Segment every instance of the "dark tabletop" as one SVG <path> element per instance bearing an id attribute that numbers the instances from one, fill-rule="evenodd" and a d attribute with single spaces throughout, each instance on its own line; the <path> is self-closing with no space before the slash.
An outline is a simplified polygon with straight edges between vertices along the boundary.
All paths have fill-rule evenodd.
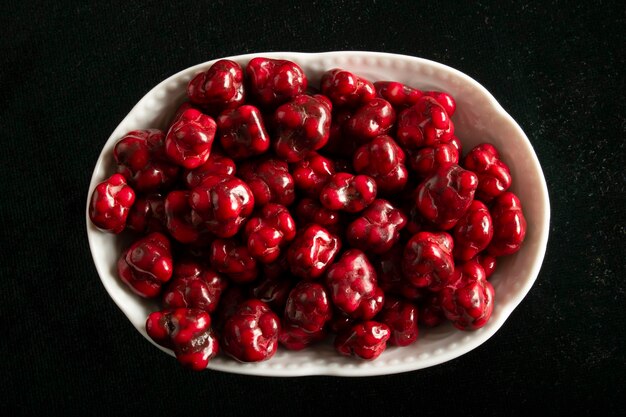
<path id="1" fill-rule="evenodd" d="M 203 6 L 189 2 L 46 2 L 33 0 L 0 5 L 0 122 L 4 147 L 0 152 L 1 273 L 0 406 L 18 414 L 45 415 L 56 410 L 65 415 L 181 415 L 190 416 L 315 414 L 438 415 L 448 411 L 467 415 L 553 414 L 587 415 L 597 410 L 617 415 L 625 389 L 625 246 L 624 173 L 625 105 L 625 7 L 620 1 L 519 3 L 507 6 L 498 2 L 372 2 L 368 4 L 345 1 L 284 4 L 289 2 L 207 2 Z M 99 152 L 112 131 L 137 101 L 159 81 L 187 67 L 222 56 L 265 51 L 327 51 L 332 50 L 364 50 L 400 53 L 436 60 L 469 74 L 490 91 L 528 134 L 544 170 L 552 203 L 552 219 L 546 259 L 534 287 L 501 329 L 482 346 L 450 362 L 415 372 L 372 378 L 260 378 L 210 371 L 199 373 L 187 371 L 143 339 L 106 294 L 93 265 L 85 231 L 84 208 L 91 173 Z"/>

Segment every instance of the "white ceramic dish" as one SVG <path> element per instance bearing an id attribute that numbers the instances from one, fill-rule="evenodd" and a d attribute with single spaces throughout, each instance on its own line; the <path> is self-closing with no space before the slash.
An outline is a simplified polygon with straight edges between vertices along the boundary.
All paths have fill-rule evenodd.
<path id="1" fill-rule="evenodd" d="M 297 352 L 281 349 L 271 360 L 256 364 L 241 364 L 223 356 L 213 359 L 209 365 L 210 369 L 243 374 L 274 376 L 296 376 L 321 374 L 343 376 L 364 376 L 399 373 L 436 365 L 464 354 L 485 342 L 497 331 L 528 292 L 536 279 L 544 257 L 548 237 L 550 212 L 547 188 L 541 168 L 530 142 L 522 130 L 485 88 L 467 75 L 439 63 L 414 57 L 384 53 L 340 51 L 314 54 L 281 52 L 242 55 L 228 58 L 245 65 L 252 57 L 261 56 L 293 60 L 304 69 L 312 85 L 318 85 L 322 72 L 339 66 L 372 80 L 394 80 L 422 89 L 448 91 L 457 100 L 457 111 L 453 118 L 457 132 L 466 151 L 480 142 L 491 142 L 500 150 L 504 161 L 509 165 L 514 181 L 512 189 L 521 199 L 528 226 L 525 244 L 519 252 L 501 260 L 491 280 L 496 292 L 496 302 L 492 317 L 486 326 L 477 331 L 465 332 L 456 330 L 450 325 L 422 331 L 417 343 L 405 348 L 390 347 L 375 361 L 363 362 L 335 354 L 330 342 Z M 186 85 L 195 74 L 208 68 L 214 60 L 181 71 L 160 83 L 141 99 L 114 131 L 104 146 L 93 172 L 87 202 L 96 185 L 114 172 L 112 152 L 115 143 L 127 132 L 135 129 L 164 128 L 176 108 L 185 98 Z M 87 234 L 96 269 L 107 292 L 139 332 L 152 343 L 145 330 L 146 316 L 157 308 L 156 303 L 143 300 L 133 294 L 116 276 L 116 261 L 125 243 L 119 237 L 101 232 L 91 224 L 87 214 Z M 172 355 L 171 351 L 154 344 L 160 349 Z"/>

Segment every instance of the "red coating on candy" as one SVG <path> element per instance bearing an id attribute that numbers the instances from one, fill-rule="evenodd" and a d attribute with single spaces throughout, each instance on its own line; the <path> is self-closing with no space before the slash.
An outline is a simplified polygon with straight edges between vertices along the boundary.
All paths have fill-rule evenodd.
<path id="1" fill-rule="evenodd" d="M 245 283 L 254 281 L 258 274 L 258 268 L 256 260 L 249 253 L 247 246 L 241 245 L 234 239 L 215 239 L 212 243 L 210 249 L 210 261 L 213 268 L 220 272 L 226 274 L 234 283 Z"/>
<path id="2" fill-rule="evenodd" d="M 441 143 L 449 142 L 454 132 L 454 125 L 443 106 L 432 97 L 424 96 L 419 99 L 415 105 L 400 112 L 398 116 L 397 125 L 397 133 L 396 138 L 405 149 L 416 149 L 425 146 L 431 146 Z"/>
<path id="3" fill-rule="evenodd" d="M 390 81 L 378 81 L 373 83 L 378 96 L 383 98 L 389 102 L 398 111 L 399 111 L 412 106 L 425 94 L 419 90 L 398 82 Z"/>
<path id="4" fill-rule="evenodd" d="M 487 280 L 483 269 L 477 262 L 471 261 L 457 266 L 451 281 L 441 290 L 441 307 L 446 317 L 457 328 L 461 330 L 474 330 L 483 327 L 489 319 L 493 310 L 495 293 L 492 285 Z"/>
<path id="5" fill-rule="evenodd" d="M 173 350 L 179 362 L 185 367 L 198 371 L 205 369 L 210 361 L 218 352 L 218 342 L 211 327 L 211 318 L 206 311 L 195 309 L 179 308 L 172 310 L 165 310 L 151 313 L 146 322 L 146 331 L 153 340 L 160 345 Z"/>
<path id="6" fill-rule="evenodd" d="M 253 217 L 247 222 L 243 233 L 246 240 L 249 254 L 260 262 L 265 263 L 271 263 L 277 260 L 281 253 L 281 247 L 284 247 L 287 243 L 295 238 L 296 232 L 296 225 L 287 208 L 281 205 L 271 203 L 266 205 L 260 210 L 259 217 Z"/>
<path id="7" fill-rule="evenodd" d="M 127 185 L 126 180 L 121 174 L 114 174 L 96 186 L 94 190 L 90 201 L 89 214 L 90 219 L 95 226 L 104 231 L 119 234 L 125 229 L 128 215 L 131 208 L 135 200 L 135 193 L 131 187 Z"/>
<path id="8" fill-rule="evenodd" d="M 331 160 L 314 152 L 312 152 L 305 158 L 293 164 L 292 169 L 292 173 L 295 186 L 297 190 L 312 198 L 318 198 L 322 188 L 330 178 L 336 172 L 334 164 Z"/>
<path id="9" fill-rule="evenodd" d="M 164 307 L 169 309 L 178 308 L 193 308 L 203 310 L 209 313 L 214 312 L 217 308 L 221 295 L 228 285 L 227 280 L 219 274 L 209 268 L 209 267 L 198 262 L 189 260 L 177 263 L 174 267 L 173 277 L 163 294 L 162 303 Z"/>
<path id="10" fill-rule="evenodd" d="M 391 345 L 402 346 L 407 346 L 415 342 L 418 337 L 418 310 L 416 306 L 411 303 L 395 297 L 386 297 L 383 308 L 377 317 L 377 320 L 387 325 L 391 331 L 389 342 Z"/>
<path id="11" fill-rule="evenodd" d="M 145 234 L 153 232 L 158 232 L 165 233 L 167 230 L 166 225 L 167 219 L 165 211 L 165 198 L 160 194 L 151 194 L 144 197 L 136 198 L 135 202 L 131 208 L 127 218 L 127 227 L 132 230 L 139 233 Z"/>
<path id="12" fill-rule="evenodd" d="M 450 230 L 465 213 L 473 200 L 478 181 L 477 177 L 473 172 L 465 170 L 457 165 L 441 168 L 434 174 L 426 178 L 417 188 L 416 205 L 422 216 L 442 229 Z"/>
<path id="13" fill-rule="evenodd" d="M 117 263 L 118 276 L 133 292 L 142 297 L 147 298 L 152 298 L 158 296 L 161 292 L 163 284 L 171 279 L 173 271 L 173 262 L 170 243 L 167 237 L 160 233 L 155 232 L 134 242 L 130 247 L 123 252 Z"/>
<path id="14" fill-rule="evenodd" d="M 118 165 L 118 172 L 124 176 L 136 192 L 152 192 L 170 187 L 177 178 L 180 168 L 168 160 L 165 151 L 165 134 L 160 130 L 154 129 L 132 131 L 128 133 L 116 143 L 113 153 L 115 161 Z"/>
<path id="15" fill-rule="evenodd" d="M 452 256 L 453 242 L 452 237 L 448 234 L 444 232 L 437 233 L 423 232 L 419 232 L 413 236 L 405 246 L 404 255 L 402 266 L 404 276 L 414 286 L 420 288 L 427 288 L 433 291 L 439 291 L 451 278 L 454 268 L 454 261 Z"/>
<path id="16" fill-rule="evenodd" d="M 250 98 L 261 106 L 267 108 L 274 108 L 290 100 L 306 91 L 308 83 L 307 77 L 301 67 L 292 61 L 259 57 L 251 60 L 246 67 L 246 73 L 248 80 L 248 91 Z"/>
<path id="17" fill-rule="evenodd" d="M 230 157 L 236 160 L 245 159 L 265 153 L 270 148 L 270 138 L 265 128 L 261 113 L 256 107 L 249 105 L 244 105 L 221 113 L 217 119 L 218 133 L 220 142 L 225 153 Z"/>
<path id="18" fill-rule="evenodd" d="M 303 229 L 296 237 L 287 252 L 287 259 L 292 273 L 296 276 L 306 280 L 313 280 L 321 276 L 332 262 L 339 249 L 341 244 L 338 238 L 329 233 L 326 229 L 316 224 L 312 224 Z"/>
<path id="19" fill-rule="evenodd" d="M 478 178 L 478 186 L 476 192 L 476 196 L 481 200 L 488 203 L 504 192 L 511 186 L 512 180 L 508 166 L 499 159 L 499 154 L 495 147 L 490 144 L 484 143 L 475 147 L 468 153 L 464 159 L 464 167 L 469 170 L 475 172 Z"/>
<path id="20" fill-rule="evenodd" d="M 408 180 L 408 173 L 404 163 L 405 161 L 405 153 L 390 136 L 383 135 L 377 137 L 368 143 L 359 147 L 354 154 L 352 161 L 354 169 L 357 173 L 367 175 L 373 178 L 376 182 L 378 192 L 392 194 L 399 192 L 404 188 Z"/>
<path id="21" fill-rule="evenodd" d="M 376 93 L 373 84 L 369 81 L 350 72 L 338 68 L 327 71 L 322 77 L 321 82 L 321 90 L 324 95 L 329 98 L 333 105 L 340 107 L 344 107 L 355 108 L 367 103 L 376 97 Z"/>
<path id="22" fill-rule="evenodd" d="M 370 177 L 363 175 L 354 175 L 347 173 L 337 173 L 331 177 L 327 183 L 322 189 L 320 195 L 320 200 L 323 206 L 330 210 L 341 210 L 350 213 L 355 213 L 363 210 L 371 204 L 375 200 L 377 191 L 376 182 Z"/>
<path id="23" fill-rule="evenodd" d="M 276 314 L 264 303 L 258 300 L 252 299 L 242 303 L 224 325 L 222 332 L 222 345 L 224 352 L 240 362 L 257 362 L 269 359 L 275 354 L 278 346 L 278 336 L 280 328 L 280 321 Z"/>
<path id="24" fill-rule="evenodd" d="M 329 267 L 326 276 L 326 284 L 330 292 L 331 299 L 337 308 L 354 318 L 366 320 L 372 319 L 382 308 L 384 300 L 384 294 L 382 290 L 377 284 L 376 272 L 364 253 L 357 249 L 349 249 L 343 253 L 340 259 Z"/>
<path id="25" fill-rule="evenodd" d="M 368 208 L 362 212 L 360 216 L 348 225 L 346 235 L 347 239 L 351 246 L 362 250 L 376 254 L 380 254 L 388 251 L 400 239 L 400 232 L 405 226 L 408 218 L 398 209 L 392 206 L 388 201 L 381 199 L 376 199 Z"/>
<path id="26" fill-rule="evenodd" d="M 357 109 L 350 119 L 345 122 L 344 129 L 345 133 L 355 138 L 360 143 L 366 143 L 378 136 L 387 134 L 392 128 L 396 118 L 396 112 L 389 102 L 381 98 L 374 98 Z"/>
<path id="27" fill-rule="evenodd" d="M 192 103 L 201 107 L 210 115 L 215 116 L 225 110 L 235 108 L 243 104 L 245 99 L 245 95 L 243 71 L 239 64 L 230 60 L 219 60 L 212 65 L 209 69 L 198 74 L 190 81 L 187 87 L 187 95 Z"/>
<path id="28" fill-rule="evenodd" d="M 494 256 L 501 256 L 510 255 L 518 251 L 521 247 L 526 235 L 527 223 L 523 213 L 520 200 L 516 195 L 510 192 L 505 192 L 496 198 L 493 203 L 490 210 L 493 223 L 493 237 L 490 244 L 487 249 L 488 253 Z"/>
<path id="29" fill-rule="evenodd" d="M 193 108 L 184 111 L 175 122 L 171 126 L 166 136 L 165 143 L 165 152 L 171 161 L 188 169 L 193 169 L 203 164 L 208 160 L 216 131 L 216 122 L 210 117 Z"/>
<path id="30" fill-rule="evenodd" d="M 278 107 L 274 113 L 273 121 L 274 129 L 274 150 L 277 156 L 290 163 L 304 159 L 310 152 L 318 150 L 325 146 L 329 139 L 331 120 L 331 108 L 329 102 L 319 96 L 311 96 L 302 94 L 297 96 L 292 100 Z"/>
<path id="31" fill-rule="evenodd" d="M 294 350 L 299 350 L 315 342 L 324 338 L 326 334 L 324 330 L 325 324 L 332 318 L 332 313 L 330 301 L 325 288 L 320 283 L 302 281 L 290 292 L 285 309 L 282 328 L 279 339 L 282 344 L 289 349 Z"/>
<path id="32" fill-rule="evenodd" d="M 265 159 L 253 161 L 248 161 L 240 165 L 238 174 L 246 183 L 254 195 L 254 201 L 257 207 L 261 207 L 269 203 L 276 203 L 285 206 L 291 205 L 295 199 L 295 189 L 294 180 L 289 171 L 288 164 L 284 161 L 275 158 Z"/>
<path id="33" fill-rule="evenodd" d="M 466 212 L 456 224 L 452 232 L 454 240 L 454 248 L 453 252 L 454 258 L 463 261 L 468 261 L 474 257 L 488 246 L 493 236 L 493 230 L 492 221 L 489 210 L 485 204 L 478 200 L 474 200 Z"/>
<path id="34" fill-rule="evenodd" d="M 334 342 L 335 349 L 341 354 L 345 356 L 352 356 L 366 360 L 372 360 L 380 356 L 386 348 L 386 344 L 391 335 L 391 331 L 387 325 L 373 321 L 367 321 L 358 323 L 338 334 Z"/>
<path id="35" fill-rule="evenodd" d="M 189 205 L 193 210 L 193 214 L 200 218 L 206 228 L 212 233 L 221 238 L 226 238 L 234 236 L 242 226 L 246 219 L 253 211 L 255 200 L 251 190 L 245 182 L 238 178 L 218 176 L 206 176 L 201 185 L 193 189 L 189 195 Z"/>
<path id="36" fill-rule="evenodd" d="M 234 176 L 236 172 L 236 167 L 235 163 L 232 159 L 225 156 L 219 152 L 212 151 L 207 161 L 198 167 L 192 170 L 185 170 L 183 178 L 186 186 L 190 189 L 192 189 L 201 185 L 206 177 L 213 176 Z"/>

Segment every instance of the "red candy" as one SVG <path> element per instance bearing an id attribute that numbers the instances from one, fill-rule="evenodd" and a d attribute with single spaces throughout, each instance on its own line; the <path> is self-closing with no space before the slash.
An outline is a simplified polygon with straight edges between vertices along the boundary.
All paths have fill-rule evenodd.
<path id="1" fill-rule="evenodd" d="M 195 109 L 191 108 L 184 111 L 172 125 L 167 134 L 165 141 L 165 151 L 171 161 L 188 169 L 196 168 L 204 163 L 208 160 L 216 131 L 216 123 L 212 118 Z"/>
<path id="2" fill-rule="evenodd" d="M 198 371 L 205 369 L 209 362 L 218 352 L 218 342 L 211 327 L 211 319 L 208 313 L 202 310 L 194 309 L 181 308 L 173 310 L 167 310 L 151 313 L 146 322 L 146 331 L 153 340 L 160 345 L 173 350 L 179 362 L 185 367 Z"/>
<path id="3" fill-rule="evenodd" d="M 101 230 L 117 234 L 122 232 L 126 226 L 126 222 L 130 209 L 135 201 L 135 193 L 131 187 L 127 185 L 125 178 L 120 174 L 114 174 L 109 178 L 96 186 L 91 198 L 89 212 L 90 220 Z"/>
<path id="4" fill-rule="evenodd" d="M 208 114 L 215 116 L 227 109 L 235 108 L 244 103 L 245 95 L 243 80 L 243 71 L 240 65 L 235 62 L 228 60 L 219 60 L 212 65 L 209 69 L 196 75 L 189 83 L 187 89 L 187 95 L 191 102 L 201 107 L 206 110 Z"/>
<path id="5" fill-rule="evenodd" d="M 141 297 L 148 298 L 156 297 L 160 294 L 163 284 L 171 279 L 173 271 L 173 262 L 170 243 L 167 237 L 159 233 L 155 232 L 137 241 L 124 251 L 117 264 L 118 274 L 121 280 L 128 285 L 131 290 Z"/>
<path id="6" fill-rule="evenodd" d="M 177 178 L 180 168 L 168 160 L 165 151 L 165 136 L 162 131 L 155 129 L 131 131 L 116 143 L 114 150 L 114 157 L 118 165 L 118 173 L 122 174 L 136 191 L 143 192 L 151 192 L 169 188 Z"/>

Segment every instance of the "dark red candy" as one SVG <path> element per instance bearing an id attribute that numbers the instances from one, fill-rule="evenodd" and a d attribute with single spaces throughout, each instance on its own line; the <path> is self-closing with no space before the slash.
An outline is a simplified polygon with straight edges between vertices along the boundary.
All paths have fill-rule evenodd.
<path id="1" fill-rule="evenodd" d="M 171 161 L 188 169 L 193 169 L 203 164 L 208 160 L 216 131 L 216 122 L 210 117 L 193 108 L 184 111 L 177 120 L 173 123 L 168 132 L 165 141 L 165 152 Z"/>
<path id="2" fill-rule="evenodd" d="M 180 168 L 168 160 L 165 151 L 165 135 L 161 130 L 155 129 L 131 131 L 116 143 L 114 150 L 114 158 L 118 166 L 118 172 L 126 178 L 133 189 L 139 192 L 154 192 L 168 188 L 176 181 Z"/>
<path id="3" fill-rule="evenodd" d="M 330 210 L 341 210 L 351 213 L 355 213 L 363 210 L 371 204 L 375 200 L 377 191 L 376 182 L 372 178 L 365 175 L 353 175 L 345 172 L 341 172 L 332 176 L 322 189 L 320 195 L 320 200 L 323 206 Z"/>
<path id="4" fill-rule="evenodd" d="M 257 108 L 251 105 L 244 105 L 237 108 L 221 113 L 217 119 L 218 132 L 221 145 L 227 155 L 236 160 L 240 160 L 265 153 L 269 149 L 270 143 L 270 138 L 265 128 L 261 113 Z"/>
<path id="5" fill-rule="evenodd" d="M 492 221 L 489 210 L 485 204 L 478 200 L 474 200 L 466 212 L 456 224 L 452 232 L 454 240 L 454 245 L 453 254 L 456 260 L 468 261 L 474 257 L 488 246 L 493 236 L 493 230 Z"/>
<path id="6" fill-rule="evenodd" d="M 368 143 L 363 145 L 357 149 L 352 160 L 354 169 L 357 173 L 367 175 L 373 178 L 376 182 L 377 190 L 382 193 L 393 194 L 402 190 L 405 186 L 408 180 L 408 174 L 405 164 L 405 155 L 402 150 L 390 136 L 383 135 L 377 137 Z"/>
<path id="7" fill-rule="evenodd" d="M 492 285 L 487 280 L 483 269 L 475 260 L 456 266 L 453 278 L 441 291 L 441 307 L 447 319 L 451 321 L 454 326 L 462 330 L 474 330 L 482 327 L 488 322 L 493 310 L 495 293 Z"/>
<path id="8" fill-rule="evenodd" d="M 366 360 L 372 360 L 380 356 L 386 348 L 386 344 L 391 335 L 391 331 L 387 325 L 373 321 L 364 321 L 356 324 L 338 334 L 334 342 L 335 349 L 341 354 L 345 356 L 352 356 Z"/>
<path id="9" fill-rule="evenodd" d="M 384 293 L 377 283 L 376 271 L 364 253 L 357 249 L 348 249 L 338 261 L 329 267 L 326 276 L 326 282 L 333 304 L 340 310 L 354 318 L 366 320 L 372 319 L 382 308 L 384 300 Z"/>
<path id="10" fill-rule="evenodd" d="M 200 186 L 206 177 L 213 176 L 234 176 L 236 172 L 236 167 L 235 163 L 232 159 L 225 156 L 219 152 L 212 151 L 207 161 L 198 167 L 192 170 L 185 170 L 184 177 L 185 185 L 190 189 Z"/>
<path id="11" fill-rule="evenodd" d="M 466 170 L 457 165 L 441 168 L 435 173 L 425 179 L 417 188 L 416 205 L 419 211 L 424 218 L 445 230 L 450 230 L 465 213 L 473 200 L 478 181 L 474 173 Z"/>
<path id="12" fill-rule="evenodd" d="M 400 112 L 397 123 L 397 133 L 396 137 L 399 142 L 405 149 L 410 150 L 425 146 L 431 146 L 441 143 L 449 142 L 454 132 L 454 125 L 443 106 L 431 97 L 425 96 L 418 99 L 416 104 Z"/>
<path id="13" fill-rule="evenodd" d="M 230 279 L 236 283 L 245 283 L 254 281 L 258 274 L 258 268 L 256 260 L 249 253 L 247 246 L 241 245 L 234 239 L 216 239 L 211 243 L 210 254 L 210 258 L 211 266 L 219 272 L 226 274 Z"/>
<path id="14" fill-rule="evenodd" d="M 313 280 L 321 276 L 333 260 L 340 248 L 340 243 L 339 239 L 331 234 L 324 228 L 316 224 L 312 224 L 301 230 L 289 248 L 287 254 L 287 259 L 292 273 L 301 278 L 307 280 Z"/>
<path id="15" fill-rule="evenodd" d="M 521 247 L 526 235 L 527 223 L 523 213 L 520 200 L 516 195 L 510 192 L 505 192 L 496 198 L 491 207 L 491 215 L 493 222 L 493 237 L 490 244 L 487 249 L 488 253 L 494 256 L 503 256 L 512 254 L 518 251 Z"/>
<path id="16" fill-rule="evenodd" d="M 238 107 L 244 103 L 245 95 L 243 71 L 240 65 L 234 61 L 222 59 L 216 62 L 207 70 L 196 75 L 189 83 L 187 89 L 187 95 L 191 102 L 201 107 L 210 115 L 216 116 L 224 110 Z"/>
<path id="17" fill-rule="evenodd" d="M 123 252 L 117 263 L 118 276 L 133 292 L 142 297 L 147 298 L 152 298 L 158 296 L 161 292 L 163 284 L 171 279 L 173 272 L 173 262 L 170 243 L 167 237 L 157 232 L 155 232 L 136 241 L 127 249 Z"/>
<path id="18" fill-rule="evenodd" d="M 390 81 L 376 81 L 374 85 L 378 96 L 383 98 L 389 102 L 398 111 L 402 110 L 415 104 L 425 94 L 421 91 L 398 82 Z"/>
<path id="19" fill-rule="evenodd" d="M 393 297 L 386 297 L 383 308 L 379 314 L 377 320 L 387 325 L 391 331 L 391 335 L 388 342 L 392 345 L 401 346 L 408 346 L 417 340 L 418 334 L 418 310 L 416 306 L 409 302 Z"/>
<path id="20" fill-rule="evenodd" d="M 439 291 L 451 278 L 454 268 L 454 261 L 452 256 L 453 242 L 452 237 L 448 234 L 444 232 L 437 233 L 423 232 L 419 232 L 413 236 L 405 246 L 404 255 L 402 266 L 404 277 L 416 287 L 421 288 L 427 288 L 433 291 Z"/>
<path id="21" fill-rule="evenodd" d="M 377 96 L 373 84 L 369 81 L 350 72 L 337 68 L 328 71 L 322 76 L 321 85 L 322 94 L 328 97 L 335 106 L 342 107 L 356 108 L 372 100 Z"/>
<path id="22" fill-rule="evenodd" d="M 246 67 L 246 73 L 248 80 L 248 93 L 253 100 L 263 107 L 268 108 L 274 108 L 292 99 L 296 96 L 305 92 L 308 84 L 307 78 L 301 67 L 292 61 L 259 57 L 251 60 Z"/>
<path id="23" fill-rule="evenodd" d="M 276 203 L 285 206 L 291 205 L 295 199 L 295 189 L 294 180 L 289 171 L 288 163 L 276 158 L 262 158 L 264 159 L 253 161 L 247 161 L 240 165 L 238 175 L 244 180 L 251 190 L 254 195 L 254 201 L 257 207 L 261 207 L 269 203 Z"/>
<path id="24" fill-rule="evenodd" d="M 211 327 L 211 318 L 206 311 L 195 309 L 179 308 L 172 310 L 167 310 L 150 313 L 146 323 L 146 331 L 153 340 L 160 345 L 173 350 L 179 362 L 186 367 L 198 371 L 205 369 L 210 361 L 218 352 L 218 342 Z"/>
<path id="25" fill-rule="evenodd" d="M 503 193 L 511 186 L 512 180 L 508 166 L 499 159 L 499 153 L 493 145 L 487 143 L 483 143 L 475 147 L 468 153 L 464 159 L 464 167 L 469 170 L 475 172 L 478 177 L 478 185 L 476 193 L 476 197 L 487 203 Z"/>
<path id="26" fill-rule="evenodd" d="M 392 206 L 388 201 L 381 199 L 376 199 L 368 208 L 362 212 L 360 216 L 348 225 L 346 235 L 349 242 L 352 246 L 367 252 L 378 254 L 386 252 L 399 240 L 400 232 L 405 226 L 408 218 L 398 209 Z"/>
<path id="27" fill-rule="evenodd" d="M 114 174 L 96 186 L 92 194 L 90 202 L 89 214 L 91 222 L 102 230 L 108 232 L 117 234 L 122 232 L 125 228 L 130 209 L 135 201 L 135 193 L 131 187 L 127 185 L 126 180 L 121 174 Z"/>
<path id="28" fill-rule="evenodd" d="M 331 120 L 331 107 L 329 101 L 319 95 L 311 96 L 303 94 L 295 97 L 275 110 L 273 119 L 274 125 L 274 150 L 277 156 L 290 163 L 304 159 L 310 152 L 318 150 L 325 146 L 329 139 Z"/>
<path id="29" fill-rule="evenodd" d="M 264 303 L 258 300 L 252 299 L 242 303 L 225 323 L 222 332 L 222 345 L 224 352 L 240 362 L 257 362 L 269 359 L 275 354 L 278 346 L 278 337 L 280 329 L 280 322 L 278 316 Z"/>
<path id="30" fill-rule="evenodd" d="M 166 226 L 167 218 L 165 212 L 165 198 L 159 194 L 151 194 L 144 197 L 140 197 L 136 199 L 128 215 L 127 222 L 128 228 L 136 232 L 144 234 L 154 232 L 158 232 L 165 233 L 167 229 Z"/>
<path id="31" fill-rule="evenodd" d="M 252 192 L 246 183 L 239 178 L 219 176 L 206 176 L 201 185 L 193 189 L 189 195 L 189 204 L 193 210 L 193 214 L 201 219 L 207 229 L 218 237 L 225 238 L 234 236 L 242 226 L 247 217 L 251 215 L 255 202 Z"/>
<path id="32" fill-rule="evenodd" d="M 179 308 L 194 308 L 206 311 L 210 313 L 215 311 L 220 300 L 221 295 L 226 288 L 228 284 L 226 279 L 208 267 L 196 261 L 189 260 L 177 263 L 174 268 L 173 278 L 163 294 L 163 306 L 168 309 Z"/>
<path id="33" fill-rule="evenodd" d="M 366 143 L 378 136 L 387 134 L 392 128 L 396 118 L 396 112 L 389 102 L 381 98 L 374 98 L 357 109 L 350 119 L 346 123 L 344 127 L 344 132 L 353 137 L 360 143 Z"/>

